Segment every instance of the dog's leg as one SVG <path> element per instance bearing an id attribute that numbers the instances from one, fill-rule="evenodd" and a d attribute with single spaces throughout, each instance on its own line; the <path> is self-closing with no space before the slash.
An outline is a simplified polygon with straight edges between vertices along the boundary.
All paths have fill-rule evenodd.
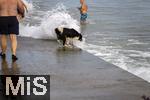
<path id="1" fill-rule="evenodd" d="M 65 46 L 66 42 L 66 38 L 64 36 L 63 41 L 63 46 Z"/>

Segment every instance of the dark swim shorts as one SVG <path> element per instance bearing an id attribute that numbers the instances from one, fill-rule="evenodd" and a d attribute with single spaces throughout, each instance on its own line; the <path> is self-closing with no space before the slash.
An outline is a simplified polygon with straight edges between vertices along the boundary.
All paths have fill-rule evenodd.
<path id="1" fill-rule="evenodd" d="M 14 34 L 19 35 L 19 24 L 18 20 L 16 16 L 1 16 L 0 19 L 0 35 L 3 35 L 1 34 L 6 35 Z"/>
<path id="2" fill-rule="evenodd" d="M 88 13 L 82 13 L 81 16 L 80 20 L 82 21 L 86 21 L 88 15 L 86 14 Z"/>

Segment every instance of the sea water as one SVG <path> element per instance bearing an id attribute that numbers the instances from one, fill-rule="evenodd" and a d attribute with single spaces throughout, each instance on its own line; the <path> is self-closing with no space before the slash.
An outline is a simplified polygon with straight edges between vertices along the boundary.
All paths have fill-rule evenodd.
<path id="1" fill-rule="evenodd" d="M 30 37 L 40 39 L 47 39 L 56 40 L 56 36 L 54 30 L 57 26 L 62 26 L 76 29 L 79 33 L 80 31 L 85 39 L 85 42 L 77 42 L 75 43 L 77 46 L 102 59 L 138 76 L 150 82 L 150 5 L 150 0 L 86 0 L 88 7 L 88 17 L 86 25 L 80 25 L 80 13 L 78 9 L 80 6 L 79 0 L 26 0 L 25 3 L 27 4 L 29 11 L 26 15 L 25 20 L 21 21 L 20 28 L 20 36 L 25 37 Z"/>

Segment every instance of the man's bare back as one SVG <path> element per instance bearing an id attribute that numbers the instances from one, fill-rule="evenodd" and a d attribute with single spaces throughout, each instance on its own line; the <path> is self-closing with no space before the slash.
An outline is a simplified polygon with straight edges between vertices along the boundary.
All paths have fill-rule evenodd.
<path id="1" fill-rule="evenodd" d="M 0 16 L 17 16 L 18 14 L 18 13 L 22 15 L 23 17 L 24 11 L 24 6 L 21 0 L 0 0 Z"/>

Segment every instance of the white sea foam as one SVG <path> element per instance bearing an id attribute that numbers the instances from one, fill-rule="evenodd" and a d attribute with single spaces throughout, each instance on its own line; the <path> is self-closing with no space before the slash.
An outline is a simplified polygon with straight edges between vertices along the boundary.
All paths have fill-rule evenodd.
<path id="1" fill-rule="evenodd" d="M 89 53 L 94 54 L 94 55 L 99 57 L 104 60 L 113 64 L 131 73 L 132 73 L 137 76 L 149 82 L 150 82 L 150 72 L 149 63 L 147 61 L 143 60 L 141 64 L 141 62 L 137 62 L 137 61 L 125 55 L 120 53 L 120 51 L 124 51 L 119 49 L 114 49 L 113 47 L 109 46 L 101 46 L 90 44 L 85 43 L 79 46 L 79 47 L 83 49 L 84 50 L 88 51 Z M 140 57 L 150 57 L 149 52 L 146 52 L 131 50 L 125 52 L 129 52 L 132 53 L 130 52 L 138 53 Z M 132 55 L 131 53 L 130 55 Z"/>
<path id="2" fill-rule="evenodd" d="M 128 42 L 130 42 L 126 45 L 144 45 L 148 43 L 139 42 L 141 41 L 134 39 L 128 39 Z"/>
<path id="3" fill-rule="evenodd" d="M 28 11 L 29 11 L 33 10 L 34 6 L 33 8 L 33 2 L 32 4 L 31 0 L 23 0 L 24 3 L 27 7 Z"/>

